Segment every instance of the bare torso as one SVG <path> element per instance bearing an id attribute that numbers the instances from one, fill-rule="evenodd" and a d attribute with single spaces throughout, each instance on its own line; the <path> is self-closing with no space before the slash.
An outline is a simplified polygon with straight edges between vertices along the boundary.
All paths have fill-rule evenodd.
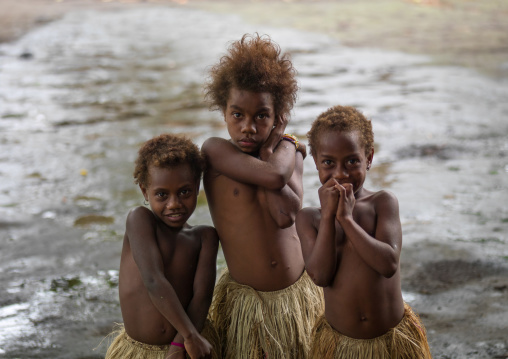
<path id="1" fill-rule="evenodd" d="M 125 234 L 121 258 L 119 284 L 119 291 L 122 314 L 126 331 L 129 336 L 136 340 L 144 343 L 158 345 L 169 344 L 175 336 L 177 331 L 159 311 L 153 304 L 149 296 L 148 291 L 142 279 L 141 274 L 134 260 L 127 234 Z M 157 243 L 164 265 L 164 273 L 177 295 L 183 307 L 187 307 L 193 295 L 193 284 L 201 246 L 200 232 L 205 226 L 182 229 L 175 238 L 163 225 L 157 225 L 156 233 Z"/>
<path id="2" fill-rule="evenodd" d="M 400 283 L 400 272 L 399 268 L 392 277 L 387 278 L 377 272 L 363 260 L 349 239 L 345 235 L 339 223 L 335 220 L 336 235 L 335 240 L 337 251 L 337 268 L 336 273 L 331 284 L 324 288 L 325 304 L 325 316 L 330 325 L 339 332 L 347 336 L 359 339 L 373 338 L 382 335 L 399 323 L 403 316 L 404 309 Z M 376 202 L 376 193 L 372 193 L 356 201 L 353 213 L 354 220 L 368 234 L 374 238 L 377 223 Z M 313 226 L 318 230 L 321 217 L 321 213 L 319 209 L 314 209 L 312 216 Z"/>
<path id="3" fill-rule="evenodd" d="M 271 291 L 283 289 L 293 284 L 303 272 L 304 266 L 300 243 L 294 225 L 284 229 L 279 228 L 268 212 L 265 191 L 260 187 L 239 182 L 211 170 L 205 173 L 204 183 L 209 206 L 214 225 L 217 230 L 230 274 L 237 281 L 262 291 Z"/>

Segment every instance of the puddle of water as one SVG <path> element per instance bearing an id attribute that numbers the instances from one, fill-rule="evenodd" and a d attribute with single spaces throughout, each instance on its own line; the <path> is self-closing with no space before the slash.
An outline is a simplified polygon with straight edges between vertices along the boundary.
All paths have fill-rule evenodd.
<path id="1" fill-rule="evenodd" d="M 29 303 L 19 303 L 0 308 L 0 343 L 7 343 L 25 334 L 30 331 L 31 325 L 30 321 L 26 314 L 29 308 Z M 0 344 L 0 348 L 4 348 L 4 344 Z"/>

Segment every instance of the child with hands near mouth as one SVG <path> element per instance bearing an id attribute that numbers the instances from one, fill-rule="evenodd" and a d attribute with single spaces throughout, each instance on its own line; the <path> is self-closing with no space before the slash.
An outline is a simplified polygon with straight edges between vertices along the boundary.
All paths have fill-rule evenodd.
<path id="1" fill-rule="evenodd" d="M 116 331 L 117 335 L 107 351 L 106 359 L 134 359 L 143 358 L 154 359 L 177 358 L 220 358 L 220 350 L 217 333 L 206 319 L 213 293 L 216 275 L 216 259 L 219 241 L 215 229 L 209 226 L 191 226 L 186 223 L 196 207 L 203 162 L 199 149 L 188 139 L 168 134 L 163 134 L 148 141 L 140 148 L 134 173 L 134 177 L 151 209 L 140 206 L 128 213 L 121 257 L 119 277 L 119 298 L 124 324 Z"/>
<path id="2" fill-rule="evenodd" d="M 325 313 L 313 328 L 311 358 L 431 358 L 424 327 L 419 318 L 403 300 L 401 290 L 399 260 L 402 242 L 402 233 L 397 199 L 392 193 L 382 190 L 377 192 L 369 191 L 363 187 L 367 172 L 371 166 L 374 154 L 372 124 L 358 111 L 352 107 L 334 106 L 317 117 L 308 134 L 310 150 L 316 165 L 322 186 L 318 191 L 321 208 L 304 208 L 297 214 L 296 223 L 307 271 L 316 285 L 324 287 Z"/>

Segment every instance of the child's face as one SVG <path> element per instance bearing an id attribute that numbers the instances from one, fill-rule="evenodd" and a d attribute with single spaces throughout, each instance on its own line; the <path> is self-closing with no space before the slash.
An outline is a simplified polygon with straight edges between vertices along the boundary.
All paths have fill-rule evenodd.
<path id="1" fill-rule="evenodd" d="M 243 152 L 253 154 L 257 152 L 267 139 L 271 132 L 275 123 L 275 114 L 272 96 L 270 93 L 259 93 L 231 88 L 225 111 L 224 112 L 225 120 L 232 143 Z"/>
<path id="2" fill-rule="evenodd" d="M 159 219 L 169 227 L 178 228 L 182 227 L 187 221 L 195 209 L 196 205 L 199 188 L 199 184 L 196 180 L 189 164 L 182 164 L 172 168 L 162 168 L 154 166 L 149 166 L 149 184 L 147 188 L 141 187 L 143 194 L 148 201 L 153 212 Z"/>
<path id="3" fill-rule="evenodd" d="M 371 164 L 373 157 L 373 149 L 368 157 L 365 153 L 365 149 L 360 143 L 360 133 L 357 131 L 349 132 L 329 131 L 321 134 L 318 144 L 316 154 L 314 158 L 319 175 L 320 182 L 324 184 L 331 178 L 335 178 L 341 184 L 348 183 L 352 183 L 354 193 L 357 193 L 362 187 L 366 177 L 366 173 Z"/>

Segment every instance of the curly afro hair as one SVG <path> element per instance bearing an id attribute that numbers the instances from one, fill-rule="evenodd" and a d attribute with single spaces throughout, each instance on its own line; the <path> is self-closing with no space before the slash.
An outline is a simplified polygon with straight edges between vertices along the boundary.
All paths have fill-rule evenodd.
<path id="1" fill-rule="evenodd" d="M 154 166 L 162 168 L 170 168 L 182 164 L 189 164 L 196 180 L 199 181 L 203 172 L 204 162 L 200 150 L 190 139 L 172 134 L 163 134 L 149 140 L 142 145 L 138 152 L 138 156 L 135 162 L 135 169 L 133 175 L 136 183 L 142 187 L 147 188 L 150 182 L 149 175 L 149 167 Z"/>
<path id="2" fill-rule="evenodd" d="M 329 131 L 335 131 L 346 132 L 359 131 L 360 135 L 361 145 L 364 147 L 366 156 L 370 154 L 374 144 L 374 136 L 372 128 L 372 123 L 360 112 L 356 108 L 348 106 L 336 106 L 331 108 L 319 115 L 312 125 L 311 129 L 307 135 L 309 141 L 309 145 L 312 156 L 315 157 L 317 149 L 319 146 L 319 138 L 322 133 Z"/>
<path id="3" fill-rule="evenodd" d="M 205 97 L 210 105 L 210 109 L 225 111 L 231 88 L 235 87 L 239 89 L 258 93 L 267 92 L 271 94 L 274 102 L 274 108 L 276 115 L 284 115 L 289 118 L 290 112 L 296 100 L 298 88 L 295 70 L 288 54 L 282 54 L 279 46 L 266 35 L 260 37 L 257 33 L 253 35 L 245 34 L 241 40 L 233 42 L 228 49 L 228 53 L 221 58 L 218 64 L 212 67 L 209 73 L 209 77 L 205 86 Z"/>

